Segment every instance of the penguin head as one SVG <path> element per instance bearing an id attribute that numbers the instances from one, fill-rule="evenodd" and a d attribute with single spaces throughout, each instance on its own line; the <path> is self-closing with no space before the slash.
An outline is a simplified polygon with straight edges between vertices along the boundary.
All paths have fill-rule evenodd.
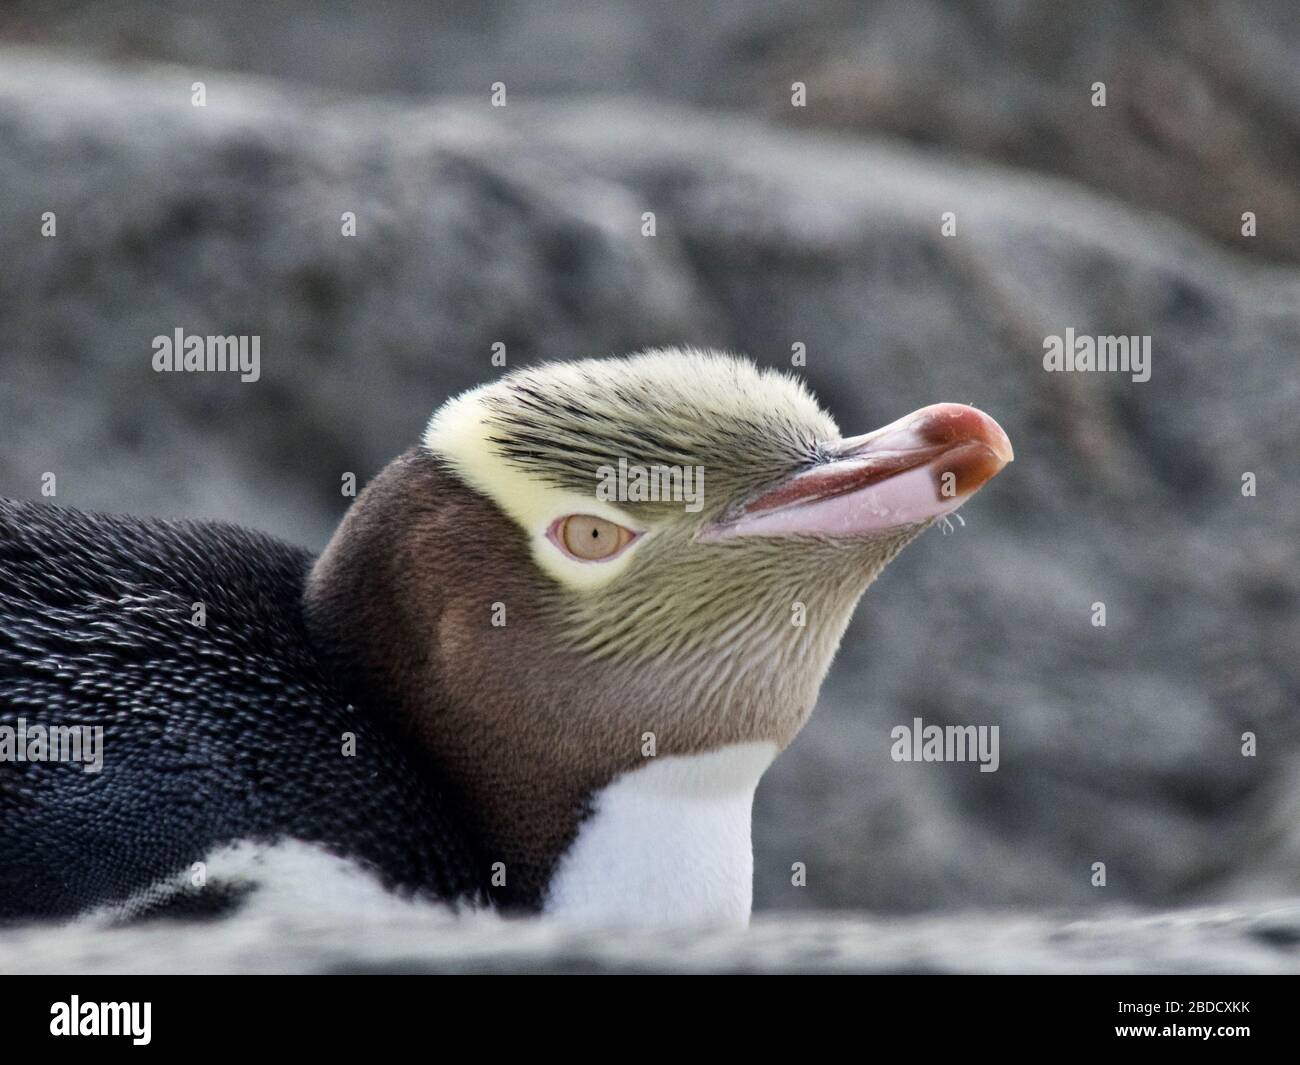
<path id="1" fill-rule="evenodd" d="M 476 802 L 506 824 L 556 788 L 582 794 L 640 763 L 650 736 L 658 754 L 695 753 L 746 741 L 786 746 L 810 714 L 821 682 L 859 596 L 901 548 L 993 477 L 1013 457 L 1007 437 L 989 416 L 955 403 L 929 406 L 867 435 L 846 437 L 800 381 L 726 354 L 664 350 L 629 357 L 531 366 L 452 399 L 434 414 L 420 446 L 391 465 L 358 499 L 310 577 L 307 605 L 312 627 L 379 699 L 396 706 L 456 776 L 469 778 Z"/>
<path id="2" fill-rule="evenodd" d="M 587 658 L 691 674 L 703 684 L 735 669 L 783 674 L 782 684 L 804 692 L 769 738 L 786 743 L 803 719 L 859 595 L 905 544 L 979 488 L 1012 457 L 1009 441 L 993 419 L 971 408 L 946 403 L 928 407 L 874 433 L 846 439 L 801 381 L 737 357 L 694 351 L 657 351 L 631 357 L 555 364 L 521 370 L 447 402 L 428 426 L 423 445 L 462 482 L 493 504 L 526 543 L 535 599 L 555 645 Z"/>

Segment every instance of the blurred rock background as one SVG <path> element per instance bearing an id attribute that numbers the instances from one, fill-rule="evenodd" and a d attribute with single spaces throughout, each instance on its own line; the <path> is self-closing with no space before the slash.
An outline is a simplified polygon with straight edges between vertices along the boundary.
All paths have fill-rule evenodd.
<path id="1" fill-rule="evenodd" d="M 0 494 L 38 499 L 42 472 L 55 471 L 63 505 L 238 521 L 319 548 L 344 508 L 341 474 L 367 478 L 411 442 L 445 396 L 493 376 L 492 344 L 505 343 L 509 365 L 680 343 L 742 350 L 764 365 L 790 367 L 793 345 L 806 345 L 805 375 L 848 433 L 865 431 L 932 401 L 972 402 L 997 416 L 1016 445 L 1017 462 L 968 508 L 952 536 L 933 531 L 899 557 L 864 600 L 810 724 L 760 787 L 756 812 L 756 902 L 764 908 L 856 907 L 887 914 L 945 909 L 1158 906 L 1296 894 L 1300 882 L 1300 9 L 1281 3 L 797 3 L 425 3 L 45 2 L 0 8 Z M 262 380 L 153 373 L 151 338 L 175 330 L 261 335 Z M 914 719 L 1001 726 L 1001 768 L 891 762 L 889 730 Z M 1043 337 L 1065 331 L 1152 336 L 1152 378 L 1043 372 Z M 790 886 L 791 863 L 807 863 L 807 888 Z M 807 83 L 807 107 L 791 107 L 793 81 Z M 1241 756 L 1245 731 L 1258 735 L 1258 756 Z M 1090 885 L 1096 861 L 1107 863 L 1107 887 Z M 45 211 L 57 215 L 57 237 L 40 235 Z M 656 213 L 657 235 L 641 236 L 643 211 Z M 1107 627 L 1092 626 L 1093 603 L 1106 603 Z"/>

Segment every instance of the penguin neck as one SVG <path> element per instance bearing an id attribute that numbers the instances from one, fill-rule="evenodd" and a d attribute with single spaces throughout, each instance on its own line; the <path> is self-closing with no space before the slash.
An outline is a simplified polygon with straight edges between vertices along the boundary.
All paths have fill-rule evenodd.
<path id="1" fill-rule="evenodd" d="M 745 918 L 751 892 L 750 809 L 759 776 L 810 710 L 819 678 L 773 651 L 768 670 L 744 670 L 701 680 L 682 663 L 623 669 L 556 650 L 537 603 L 538 589 L 525 538 L 488 503 L 422 453 L 413 450 L 389 465 L 359 496 L 309 575 L 304 602 L 307 623 L 324 662 L 349 699 L 389 723 L 428 764 L 430 785 L 453 807 L 475 853 L 476 875 L 488 895 L 503 908 L 573 914 L 588 900 L 590 912 L 618 921 L 620 901 L 640 921 L 644 898 L 678 919 Z M 770 703 L 795 708 L 780 727 L 756 729 Z M 492 625 L 492 604 L 509 604 L 508 625 Z M 658 755 L 645 755 L 644 736 L 657 736 Z"/>
<path id="2" fill-rule="evenodd" d="M 748 922 L 752 901 L 753 861 L 751 834 L 752 805 L 757 784 L 777 753 L 776 744 L 751 741 L 704 753 L 664 756 L 619 776 L 591 797 L 589 815 L 580 825 L 573 841 L 557 862 L 543 901 L 544 912 L 568 923 L 592 926 L 629 925 L 743 925 Z"/>

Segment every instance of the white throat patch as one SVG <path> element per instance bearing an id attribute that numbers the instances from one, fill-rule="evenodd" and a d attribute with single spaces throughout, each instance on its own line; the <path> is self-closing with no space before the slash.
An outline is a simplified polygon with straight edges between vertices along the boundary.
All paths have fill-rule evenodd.
<path id="1" fill-rule="evenodd" d="M 561 859 L 549 889 L 544 911 L 569 923 L 600 926 L 650 926 L 716 924 L 745 925 L 752 906 L 753 857 L 751 838 L 752 803 L 757 784 L 778 751 L 774 744 L 756 741 L 702 754 L 661 757 L 619 777 L 595 796 L 593 814 L 581 825 L 576 840 Z"/>

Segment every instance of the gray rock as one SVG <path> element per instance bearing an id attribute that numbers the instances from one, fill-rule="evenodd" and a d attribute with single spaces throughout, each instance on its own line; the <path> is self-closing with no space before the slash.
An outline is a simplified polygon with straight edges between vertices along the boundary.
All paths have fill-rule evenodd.
<path id="1" fill-rule="evenodd" d="M 1289 901 L 1257 906 L 1174 911 L 1153 915 L 1119 914 L 1086 920 L 1060 915 L 975 912 L 887 921 L 852 914 L 764 915 L 747 932 L 678 930 L 649 933 L 575 932 L 544 921 L 507 922 L 484 917 L 453 919 L 433 911 L 377 920 L 359 913 L 345 921 L 329 922 L 288 913 L 230 920 L 214 925 L 156 924 L 88 933 L 83 926 L 0 930 L 0 972 L 25 974 L 364 973 L 752 973 L 1180 974 L 1300 972 L 1300 903 Z"/>
<path id="2" fill-rule="evenodd" d="M 1127 5 L 1085 0 L 1064 7 L 999 0 L 952 4 L 937 0 L 821 0 L 814 8 L 797 0 L 722 0 L 701 4 L 647 4 L 634 0 L 489 0 L 431 7 L 419 0 L 399 0 L 342 11 L 303 1 L 277 4 L 275 17 L 250 13 L 248 0 L 179 0 L 164 6 L 117 0 L 25 0 L 0 10 L 0 39 L 44 43 L 99 58 L 172 61 L 192 72 L 219 67 L 297 81 L 326 89 L 392 94 L 465 94 L 486 99 L 491 83 L 502 80 L 519 103 L 564 95 L 624 93 L 664 101 L 761 114 L 795 125 L 892 136 L 1071 179 L 1181 220 L 1244 253 L 1297 262 L 1300 253 L 1300 18 L 1290 0 L 1221 0 L 1192 4 L 1163 0 Z M 1258 236 L 1243 240 L 1241 215 L 1257 214 Z M 791 85 L 807 85 L 806 107 L 791 107 Z M 1092 107 L 1093 84 L 1106 84 L 1106 107 Z"/>
<path id="3" fill-rule="evenodd" d="M 756 901 L 765 908 L 851 907 L 890 912 L 969 907 L 1088 908 L 1108 902 L 1160 905 L 1294 894 L 1300 876 L 1295 797 L 1300 792 L 1298 495 L 1293 465 L 1300 446 L 1300 272 L 1257 263 L 1074 184 L 880 142 L 629 100 L 410 103 L 337 97 L 192 67 L 118 69 L 11 47 L 0 54 L 0 424 L 0 491 L 36 498 L 43 471 L 58 473 L 58 501 L 72 506 L 237 520 L 318 547 L 343 509 L 341 475 L 367 476 L 411 442 L 444 396 L 491 375 L 491 344 L 505 342 L 511 364 L 677 343 L 737 347 L 765 364 L 788 366 L 793 343 L 807 345 L 807 377 L 848 431 L 863 431 L 938 399 L 972 402 L 998 417 L 1016 445 L 1018 461 L 969 507 L 953 536 L 933 531 L 902 555 L 865 599 L 811 723 L 760 788 L 756 813 Z M 150 338 L 177 329 L 262 336 L 261 381 L 152 373 Z M 890 728 L 913 720 L 1000 726 L 1001 768 L 892 762 Z M 1152 337 L 1152 378 L 1043 372 L 1043 338 L 1064 330 Z M 206 81 L 208 107 L 190 106 L 191 81 Z M 58 237 L 40 237 L 40 215 L 57 212 Z M 339 235 L 343 211 L 358 213 L 358 236 Z M 940 236 L 941 212 L 957 212 L 957 236 Z M 641 237 L 641 212 L 656 212 L 657 236 Z M 807 864 L 807 888 L 790 886 L 793 863 Z M 1241 756 L 1245 731 L 1258 735 L 1259 756 Z M 1107 604 L 1107 627 L 1089 623 L 1097 601 Z M 1106 863 L 1107 887 L 1092 886 L 1093 863 Z M 1245 471 L 1258 477 L 1258 495 L 1241 496 Z"/>

